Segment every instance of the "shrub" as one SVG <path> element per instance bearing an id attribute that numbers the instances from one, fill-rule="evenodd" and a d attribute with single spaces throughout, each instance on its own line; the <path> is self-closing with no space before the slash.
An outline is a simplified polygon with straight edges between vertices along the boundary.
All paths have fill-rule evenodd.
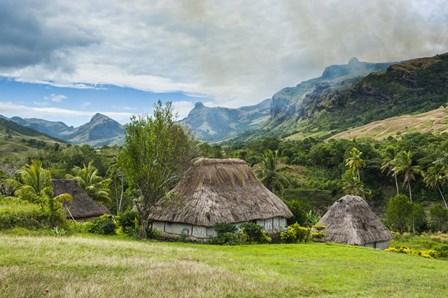
<path id="1" fill-rule="evenodd" d="M 286 230 L 287 231 L 281 231 L 280 236 L 283 242 L 288 243 L 300 243 L 307 242 L 312 240 L 311 229 L 312 228 L 303 227 L 298 224 L 299 223 L 294 223 L 296 224 L 289 225 Z"/>
<path id="2" fill-rule="evenodd" d="M 116 230 L 117 228 L 112 216 L 106 214 L 96 218 L 91 222 L 90 223 L 88 231 L 91 233 L 97 234 L 108 235 L 116 234 Z"/>
<path id="3" fill-rule="evenodd" d="M 58 209 L 51 217 L 49 212 L 37 204 L 30 203 L 27 201 L 16 198 L 5 198 L 0 201 L 0 229 L 10 229 L 20 227 L 30 229 L 32 230 L 49 228 L 53 226 L 66 226 L 65 211 Z"/>
<path id="4" fill-rule="evenodd" d="M 123 232 L 131 236 L 137 236 L 139 231 L 139 223 L 140 221 L 138 212 L 129 210 L 131 211 L 126 211 L 119 214 L 116 218 L 117 221 Z"/>
<path id="5" fill-rule="evenodd" d="M 255 224 L 257 223 L 250 222 L 246 222 L 242 224 L 241 223 L 240 227 L 242 234 L 243 239 L 248 243 L 270 243 L 272 240 L 263 230 L 262 226 Z"/>
<path id="6" fill-rule="evenodd" d="M 213 244 L 226 245 L 236 245 L 244 243 L 244 241 L 242 237 L 242 234 L 238 232 L 238 227 L 232 224 L 226 223 L 217 223 L 214 227 L 215 231 L 218 235 L 210 238 L 209 243 Z"/>
<path id="7" fill-rule="evenodd" d="M 402 253 L 412 255 L 416 255 L 428 258 L 437 258 L 437 253 L 436 251 L 431 249 L 425 250 L 421 250 L 410 248 L 406 246 L 402 246 L 398 247 L 390 247 L 384 250 L 390 252 Z"/>

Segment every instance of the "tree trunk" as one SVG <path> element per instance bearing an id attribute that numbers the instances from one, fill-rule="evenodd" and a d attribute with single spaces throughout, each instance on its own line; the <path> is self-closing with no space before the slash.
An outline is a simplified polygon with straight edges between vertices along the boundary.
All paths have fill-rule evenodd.
<path id="1" fill-rule="evenodd" d="M 117 214 L 120 212 L 123 198 L 124 192 L 124 175 L 122 175 L 121 180 L 121 187 L 120 198 L 118 207 Z"/>
<path id="2" fill-rule="evenodd" d="M 147 238 L 147 229 L 149 225 L 149 223 L 148 219 L 145 218 L 147 217 L 142 217 L 141 222 L 141 226 L 140 230 L 139 235 L 140 238 L 145 239 Z"/>
<path id="3" fill-rule="evenodd" d="M 414 206 L 412 205 L 413 210 L 412 211 L 412 230 L 415 235 L 415 223 L 414 210 Z M 410 179 L 408 184 L 409 190 L 409 198 L 411 203 L 413 203 L 412 198 L 412 193 Z"/>
<path id="4" fill-rule="evenodd" d="M 448 206 L 444 196 L 441 190 L 440 186 L 437 186 L 437 187 L 442 198 L 444 203 L 446 209 L 447 208 L 448 210 Z"/>
<path id="5" fill-rule="evenodd" d="M 395 183 L 396 187 L 397 195 L 399 195 L 399 188 L 397 176 L 395 174 L 394 179 L 395 177 Z"/>

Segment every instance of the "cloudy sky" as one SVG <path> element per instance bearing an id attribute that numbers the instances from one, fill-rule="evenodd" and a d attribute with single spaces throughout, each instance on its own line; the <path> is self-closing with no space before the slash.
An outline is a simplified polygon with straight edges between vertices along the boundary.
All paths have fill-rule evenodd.
<path id="1" fill-rule="evenodd" d="M 354 55 L 362 61 L 395 61 L 448 52 L 448 0 L 419 1 L 403 0 L 279 1 L 174 1 L 146 1 L 142 0 L 126 1 L 98 0 L 53 1 L 0 0 L 0 114 L 61 120 L 73 126 L 85 123 L 94 112 L 101 112 L 125 123 L 131 114 L 150 113 L 156 99 L 172 100 L 181 117 L 185 116 L 197 100 L 212 106 L 236 107 L 253 104 L 270 97 L 280 89 L 320 75 L 326 65 L 346 63 Z"/>

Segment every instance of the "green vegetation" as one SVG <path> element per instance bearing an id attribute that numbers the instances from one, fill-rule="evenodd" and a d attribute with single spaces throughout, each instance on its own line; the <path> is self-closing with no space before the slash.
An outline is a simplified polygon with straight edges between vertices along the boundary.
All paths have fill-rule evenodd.
<path id="1" fill-rule="evenodd" d="M 140 242 L 101 237 L 45 237 L 15 236 L 2 234 L 0 238 L 0 275 L 2 279 L 0 286 L 0 296 L 11 297 L 68 296 L 66 295 L 119 297 L 128 296 L 156 296 L 163 292 L 165 297 L 253 297 L 346 296 L 443 297 L 448 290 L 448 274 L 446 261 L 427 259 L 416 256 L 391 253 L 364 248 L 332 244 L 293 244 L 271 245 L 217 246 L 179 243 Z"/>
<path id="2" fill-rule="evenodd" d="M 132 187 L 139 192 L 139 196 L 135 203 L 140 215 L 141 225 L 140 237 L 146 238 L 149 227 L 148 217 L 151 211 L 151 207 L 165 196 L 175 185 L 183 173 L 188 167 L 190 162 L 194 155 L 193 140 L 183 128 L 174 122 L 171 103 L 167 103 L 164 107 L 160 101 L 156 104 L 153 117 L 148 116 L 132 117 L 130 123 L 126 125 L 126 129 L 127 133 L 124 146 L 119 156 L 120 163 L 124 170 L 127 179 Z"/>

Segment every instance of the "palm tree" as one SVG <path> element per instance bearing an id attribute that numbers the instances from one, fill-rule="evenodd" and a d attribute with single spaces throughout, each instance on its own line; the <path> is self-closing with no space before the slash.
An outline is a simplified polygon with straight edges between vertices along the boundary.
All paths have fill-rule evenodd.
<path id="1" fill-rule="evenodd" d="M 359 178 L 359 177 L 352 169 L 348 169 L 342 176 L 342 186 L 344 191 L 348 194 L 357 195 L 362 195 L 365 199 L 365 193 L 366 191 L 363 184 Z"/>
<path id="2" fill-rule="evenodd" d="M 382 160 L 381 169 L 383 172 L 387 170 L 386 176 L 392 175 L 394 177 L 397 194 L 398 196 L 399 192 L 399 188 L 397 176 L 396 174 L 395 176 L 392 170 L 394 167 L 393 162 L 396 148 L 394 147 L 388 146 L 382 151 L 381 152 L 381 156 Z"/>
<path id="3" fill-rule="evenodd" d="M 281 169 L 277 168 L 278 158 L 277 153 L 273 153 L 270 149 L 263 154 L 261 161 L 262 168 L 256 172 L 262 183 L 270 190 L 275 193 L 282 193 L 283 191 L 290 183 L 286 176 L 285 176 L 280 172 L 285 168 Z"/>
<path id="4" fill-rule="evenodd" d="M 362 154 L 361 150 L 360 152 L 356 147 L 353 147 L 350 152 L 351 156 L 350 157 L 346 159 L 346 165 L 349 169 L 353 171 L 353 172 L 357 177 L 359 181 L 360 179 L 360 169 L 366 166 L 366 165 L 365 161 L 361 158 Z"/>
<path id="5" fill-rule="evenodd" d="M 72 171 L 74 175 L 67 175 L 67 179 L 68 178 L 76 180 L 77 184 L 87 192 L 92 199 L 108 204 L 111 202 L 109 186 L 111 179 L 105 179 L 97 174 L 98 170 L 94 167 L 91 160 L 86 167 L 85 163 L 82 168 L 76 166 Z"/>
<path id="6" fill-rule="evenodd" d="M 107 176 L 109 176 L 111 181 L 112 186 L 112 190 L 115 195 L 114 195 L 116 203 L 116 213 L 119 214 L 121 210 L 122 205 L 124 196 L 125 181 L 125 177 L 124 172 L 118 161 L 116 157 L 114 157 L 111 163 L 108 168 L 107 172 Z"/>
<path id="7" fill-rule="evenodd" d="M 444 157 L 440 158 L 433 162 L 434 165 L 428 168 L 427 172 L 424 175 L 424 181 L 427 186 L 434 189 L 438 189 L 444 203 L 446 209 L 448 209 L 447 203 L 441 188 L 447 183 L 448 179 L 448 154 L 444 154 Z"/>
<path id="8" fill-rule="evenodd" d="M 393 166 L 392 170 L 393 174 L 397 176 L 403 173 L 403 186 L 407 187 L 409 191 L 409 198 L 412 203 L 412 194 L 411 181 L 415 179 L 415 174 L 421 174 L 421 170 L 419 166 L 413 164 L 411 151 L 400 151 L 396 156 L 391 162 Z"/>
<path id="9" fill-rule="evenodd" d="M 34 159 L 31 163 L 26 165 L 17 171 L 18 175 L 18 179 L 7 179 L 6 182 L 15 189 L 14 194 L 15 196 L 33 202 L 38 202 L 43 207 L 48 205 L 50 217 L 50 221 L 53 225 L 57 210 L 62 207 L 61 203 L 65 201 L 69 201 L 73 198 L 70 194 L 64 193 L 54 197 L 50 171 L 43 168 L 42 166 L 42 162 Z"/>

